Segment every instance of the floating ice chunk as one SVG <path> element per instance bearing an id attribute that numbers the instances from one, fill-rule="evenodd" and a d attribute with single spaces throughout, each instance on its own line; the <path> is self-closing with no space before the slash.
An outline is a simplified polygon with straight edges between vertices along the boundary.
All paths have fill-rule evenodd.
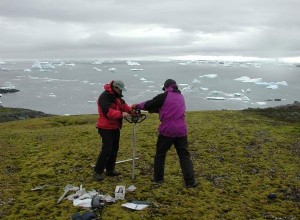
<path id="1" fill-rule="evenodd" d="M 103 63 L 102 61 L 98 60 L 91 63 L 91 64 L 95 65 L 99 65 Z"/>
<path id="2" fill-rule="evenodd" d="M 265 102 L 257 102 L 254 104 L 261 105 L 267 105 L 267 103 Z"/>
<path id="3" fill-rule="evenodd" d="M 114 72 L 118 69 L 115 68 L 112 68 L 108 69 L 109 71 Z"/>
<path id="4" fill-rule="evenodd" d="M 213 94 L 213 96 L 220 96 L 224 95 L 224 92 L 220 91 L 217 91 L 215 90 L 210 93 Z"/>
<path id="5" fill-rule="evenodd" d="M 143 71 L 145 69 L 140 69 L 139 69 L 134 68 L 129 70 L 133 71 Z"/>
<path id="6" fill-rule="evenodd" d="M 0 64 L 5 64 L 7 62 L 5 62 L 1 60 L 0 59 Z"/>
<path id="7" fill-rule="evenodd" d="M 188 86 L 188 84 L 186 84 L 185 84 L 182 83 L 177 85 L 181 86 Z"/>
<path id="8" fill-rule="evenodd" d="M 249 93 L 251 92 L 251 88 L 249 88 L 245 91 Z"/>
<path id="9" fill-rule="evenodd" d="M 200 80 L 196 79 L 195 79 L 191 82 L 194 84 L 200 84 L 202 82 Z"/>
<path id="10" fill-rule="evenodd" d="M 42 69 L 41 63 L 38 61 L 36 61 L 36 62 L 32 64 L 32 68 L 35 69 Z"/>
<path id="11" fill-rule="evenodd" d="M 75 66 L 75 64 L 73 63 L 65 63 L 65 65 L 70 66 Z"/>
<path id="12" fill-rule="evenodd" d="M 180 65 L 187 65 L 187 63 L 177 63 Z"/>
<path id="13" fill-rule="evenodd" d="M 100 72 L 101 70 L 102 72 L 102 70 L 96 67 L 93 67 L 93 69 Z"/>
<path id="14" fill-rule="evenodd" d="M 245 82 L 258 82 L 262 81 L 262 78 L 257 78 L 251 79 L 250 77 L 246 76 L 242 76 L 242 77 L 234 79 L 235 80 Z"/>
<path id="15" fill-rule="evenodd" d="M 206 91 L 210 90 L 208 88 L 204 87 L 200 87 L 200 90 Z"/>
<path id="16" fill-rule="evenodd" d="M 249 97 L 245 96 L 243 97 L 243 101 L 250 101 Z"/>
<path id="17" fill-rule="evenodd" d="M 146 81 L 146 79 L 144 78 L 140 78 L 141 81 Z"/>
<path id="18" fill-rule="evenodd" d="M 53 69 L 56 67 L 51 64 L 53 63 L 45 62 L 43 63 L 42 64 L 42 68 L 45 69 Z"/>
<path id="19" fill-rule="evenodd" d="M 86 101 L 91 104 L 95 104 L 96 102 L 96 100 L 92 100 L 94 101 Z"/>
<path id="20" fill-rule="evenodd" d="M 232 94 L 236 97 L 241 97 L 241 93 L 234 93 Z"/>
<path id="21" fill-rule="evenodd" d="M 154 81 L 144 80 L 143 83 L 154 83 Z"/>
<path id="22" fill-rule="evenodd" d="M 51 93 L 50 92 L 49 97 L 55 97 L 57 96 L 53 93 Z"/>
<path id="23" fill-rule="evenodd" d="M 269 89 L 278 89 L 278 85 L 270 85 L 265 88 Z"/>
<path id="24" fill-rule="evenodd" d="M 280 81 L 282 82 L 277 82 L 277 85 L 288 86 L 287 82 L 285 81 Z"/>
<path id="25" fill-rule="evenodd" d="M 132 66 L 133 65 L 141 65 L 137 62 L 129 61 L 127 61 L 127 64 Z"/>
<path id="26" fill-rule="evenodd" d="M 31 72 L 31 69 L 24 69 L 24 72 Z"/>
<path id="27" fill-rule="evenodd" d="M 221 97 L 205 97 L 209 100 L 224 100 L 227 98 Z"/>
<path id="28" fill-rule="evenodd" d="M 219 75 L 215 74 L 208 74 L 199 76 L 200 78 L 204 77 L 209 78 L 215 78 Z"/>

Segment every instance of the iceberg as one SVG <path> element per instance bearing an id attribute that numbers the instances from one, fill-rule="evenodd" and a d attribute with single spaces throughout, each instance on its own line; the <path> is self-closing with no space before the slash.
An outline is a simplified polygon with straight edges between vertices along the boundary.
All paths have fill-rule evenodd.
<path id="1" fill-rule="evenodd" d="M 93 69 L 100 72 L 101 70 L 102 72 L 102 70 L 96 67 L 93 67 Z"/>
<path id="2" fill-rule="evenodd" d="M 139 63 L 131 61 L 127 61 L 127 64 L 131 66 L 136 65 L 141 65 Z"/>
<path id="3" fill-rule="evenodd" d="M 200 84 L 202 82 L 200 80 L 196 79 L 195 79 L 191 82 L 194 84 Z"/>
<path id="4" fill-rule="evenodd" d="M 42 69 L 41 63 L 38 61 L 36 61 L 36 62 L 32 64 L 32 68 L 35 69 Z"/>
<path id="5" fill-rule="evenodd" d="M 219 75 L 215 74 L 208 74 L 199 76 L 200 78 L 204 77 L 209 78 L 215 78 Z"/>
<path id="6" fill-rule="evenodd" d="M 140 69 L 139 69 L 134 68 L 129 70 L 133 71 L 143 71 L 145 69 Z"/>
<path id="7" fill-rule="evenodd" d="M 227 98 L 221 97 L 205 97 L 209 100 L 224 100 Z"/>
<path id="8" fill-rule="evenodd" d="M 265 88 L 269 89 L 278 89 L 278 85 L 273 84 L 275 85 L 270 85 Z"/>
<path id="9" fill-rule="evenodd" d="M 29 69 L 24 69 L 24 72 L 31 72 L 31 70 Z"/>
<path id="10" fill-rule="evenodd" d="M 91 64 L 95 65 L 99 65 L 103 63 L 102 61 L 98 60 L 91 63 Z"/>
<path id="11" fill-rule="evenodd" d="M 112 68 L 108 69 L 109 71 L 114 72 L 118 69 L 115 68 Z"/>

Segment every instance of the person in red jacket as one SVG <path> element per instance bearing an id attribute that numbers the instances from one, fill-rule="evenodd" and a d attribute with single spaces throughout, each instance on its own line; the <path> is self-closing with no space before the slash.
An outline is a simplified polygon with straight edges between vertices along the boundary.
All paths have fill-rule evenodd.
<path id="1" fill-rule="evenodd" d="M 98 132 L 102 139 L 102 148 L 97 160 L 96 165 L 94 168 L 94 178 L 98 181 L 104 180 L 104 170 L 106 170 L 106 176 L 116 176 L 121 174 L 115 170 L 115 164 L 119 148 L 120 130 L 122 126 L 122 122 L 123 118 L 129 115 L 131 108 L 122 98 L 122 91 L 126 91 L 125 87 L 123 82 L 119 80 L 114 80 L 104 86 L 104 91 L 99 97 L 97 101 L 99 118 L 97 124 Z"/>

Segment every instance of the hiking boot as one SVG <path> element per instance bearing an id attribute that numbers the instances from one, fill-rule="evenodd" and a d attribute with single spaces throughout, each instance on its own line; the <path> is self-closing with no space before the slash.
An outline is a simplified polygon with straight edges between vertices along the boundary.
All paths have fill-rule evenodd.
<path id="1" fill-rule="evenodd" d="M 153 179 L 150 181 L 156 184 L 160 184 L 159 185 L 165 182 L 163 181 L 165 180 L 157 180 Z"/>
<path id="2" fill-rule="evenodd" d="M 111 176 L 112 177 L 121 175 L 122 174 L 116 171 L 107 171 L 106 174 L 107 176 Z"/>
<path id="3" fill-rule="evenodd" d="M 104 174 L 102 173 L 94 173 L 94 178 L 96 181 L 100 181 L 104 180 Z"/>
<path id="4" fill-rule="evenodd" d="M 191 184 L 186 184 L 186 188 L 196 188 L 198 184 L 195 180 L 195 182 Z"/>

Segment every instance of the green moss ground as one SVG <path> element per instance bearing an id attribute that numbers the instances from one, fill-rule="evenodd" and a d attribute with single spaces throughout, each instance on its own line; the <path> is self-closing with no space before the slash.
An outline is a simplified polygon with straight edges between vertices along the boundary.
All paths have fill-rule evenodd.
<path id="1" fill-rule="evenodd" d="M 165 183 L 159 186 L 152 184 L 153 160 L 157 135 L 158 117 L 154 114 L 148 115 L 147 120 L 137 126 L 137 155 L 140 159 L 136 161 L 136 179 L 131 181 L 131 163 L 117 164 L 117 170 L 123 173 L 118 177 L 107 177 L 103 182 L 95 182 L 92 177 L 92 166 L 96 161 L 100 148 L 100 140 L 95 126 L 97 115 L 71 116 L 59 116 L 2 123 L 0 125 L 0 181 L 0 218 L 12 220 L 19 219 L 70 219 L 75 212 L 85 212 L 82 208 L 74 207 L 70 201 L 64 200 L 59 204 L 55 204 L 66 185 L 71 184 L 79 186 L 82 181 L 87 190 L 95 189 L 113 196 L 116 185 L 135 185 L 137 190 L 126 194 L 126 200 L 105 206 L 102 212 L 96 212 L 104 219 L 300 219 L 300 121 L 283 120 L 273 117 L 267 117 L 255 111 L 203 111 L 203 112 L 187 112 L 187 122 L 189 130 L 188 139 L 196 176 L 199 186 L 194 189 L 186 189 L 183 184 L 181 171 L 175 149 L 171 148 L 167 156 L 165 174 Z M 124 121 L 121 138 L 118 160 L 131 159 L 132 135 L 132 125 Z M 132 211 L 121 207 L 121 204 L 132 200 L 145 200 L 153 202 L 151 206 L 141 211 Z M 266 197 L 271 193 L 275 193 L 278 198 L 271 200 Z M 39 191 L 30 190 L 38 186 L 47 186 Z"/>

